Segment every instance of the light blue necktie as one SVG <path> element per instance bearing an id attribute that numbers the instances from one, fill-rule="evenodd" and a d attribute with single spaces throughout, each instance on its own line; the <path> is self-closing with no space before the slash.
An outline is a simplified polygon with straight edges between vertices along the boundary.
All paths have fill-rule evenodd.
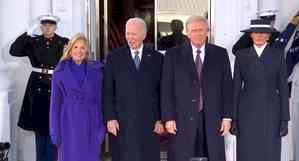
<path id="1" fill-rule="evenodd" d="M 133 58 L 137 71 L 139 69 L 140 63 L 139 51 L 137 50 L 133 53 L 135 54 L 134 59 Z"/>

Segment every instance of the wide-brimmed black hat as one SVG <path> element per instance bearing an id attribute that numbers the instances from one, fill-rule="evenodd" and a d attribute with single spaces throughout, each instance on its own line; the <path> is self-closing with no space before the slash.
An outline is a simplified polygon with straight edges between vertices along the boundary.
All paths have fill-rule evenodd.
<path id="1" fill-rule="evenodd" d="M 252 20 L 251 21 L 250 28 L 248 29 L 240 31 L 242 32 L 249 33 L 253 32 L 266 33 L 272 33 L 279 32 L 271 26 L 271 22 L 267 20 L 259 19 L 254 19 Z"/>

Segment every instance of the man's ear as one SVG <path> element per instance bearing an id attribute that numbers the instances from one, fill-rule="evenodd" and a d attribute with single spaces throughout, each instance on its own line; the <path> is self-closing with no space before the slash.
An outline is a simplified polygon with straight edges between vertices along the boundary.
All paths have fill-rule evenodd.
<path id="1" fill-rule="evenodd" d="M 143 35 L 143 40 L 145 40 L 147 34 L 146 31 Z"/>

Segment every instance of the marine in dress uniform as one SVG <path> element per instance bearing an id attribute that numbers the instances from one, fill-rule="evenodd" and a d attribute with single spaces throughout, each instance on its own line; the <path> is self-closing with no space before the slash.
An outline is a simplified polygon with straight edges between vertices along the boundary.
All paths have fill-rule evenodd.
<path id="1" fill-rule="evenodd" d="M 279 32 L 277 32 L 273 33 L 268 41 L 268 42 L 271 46 L 272 47 L 276 48 L 283 49 L 285 48 L 292 35 L 295 31 L 296 27 L 299 23 L 299 10 L 292 19 L 291 21 L 281 33 Z M 251 38 L 250 39 L 250 34 L 246 33 L 244 33 L 234 45 L 232 50 L 233 54 L 236 54 L 237 51 L 243 49 L 250 48 L 253 44 L 253 42 Z M 274 26 L 276 15 L 276 11 L 268 10 L 264 10 L 266 11 L 259 12 L 259 18 L 267 21 L 271 21 L 272 28 Z M 277 31 L 275 28 L 273 29 Z"/>
<path id="2" fill-rule="evenodd" d="M 39 17 L 41 29 L 43 34 L 41 35 L 31 36 L 26 32 L 19 36 L 12 44 L 10 48 L 10 54 L 13 56 L 22 57 L 26 56 L 28 57 L 33 68 L 28 81 L 18 122 L 18 126 L 25 130 L 30 130 L 35 132 L 36 138 L 36 161 L 54 161 L 54 152 L 49 135 L 49 117 L 50 95 L 50 87 L 52 74 L 55 67 L 62 55 L 64 47 L 67 43 L 68 39 L 55 34 L 56 27 L 59 20 L 58 17 L 51 15 L 44 15 Z"/>

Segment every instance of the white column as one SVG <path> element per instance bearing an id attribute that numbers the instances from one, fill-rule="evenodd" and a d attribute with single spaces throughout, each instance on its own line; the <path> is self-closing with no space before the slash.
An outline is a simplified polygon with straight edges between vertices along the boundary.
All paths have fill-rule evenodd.
<path id="1" fill-rule="evenodd" d="M 241 0 L 243 1 L 235 0 L 224 0 L 222 1 L 216 1 L 215 6 L 214 13 L 215 23 L 214 27 L 212 26 L 214 32 L 215 39 L 215 43 L 219 45 L 227 48 L 229 53 L 231 53 L 231 47 L 236 41 L 242 33 L 239 31 L 248 27 L 250 23 L 250 20 L 256 17 L 257 7 L 257 0 Z"/>
<path id="2" fill-rule="evenodd" d="M 73 0 L 53 0 L 53 14 L 59 17 L 60 19 L 60 23 L 59 21 L 57 33 L 62 36 L 69 37 L 73 36 L 72 35 L 73 27 L 73 14 L 72 12 Z"/>
<path id="3" fill-rule="evenodd" d="M 250 23 L 250 19 L 255 18 L 257 10 L 257 0 L 224 0 L 220 1 L 212 0 L 212 4 L 213 8 L 212 18 L 215 22 L 212 27 L 212 30 L 214 37 L 215 44 L 219 45 L 227 49 L 230 59 L 232 68 L 234 63 L 234 57 L 231 51 L 233 44 L 237 41 L 241 34 L 240 30 L 244 29 L 248 27 Z M 236 138 L 231 135 L 226 137 L 225 138 L 225 143 L 226 155 L 227 161 L 236 161 Z"/>
<path id="4" fill-rule="evenodd" d="M 0 90 L 3 95 L 0 105 L 4 112 L 0 117 L 6 119 L 10 120 L 10 128 L 4 129 L 8 132 L 11 132 L 10 137 L 11 149 L 9 159 L 23 161 L 18 158 L 18 151 L 20 143 L 18 142 L 19 138 L 17 134 L 19 130 L 16 125 L 16 123 L 20 107 L 20 103 L 22 99 L 22 95 L 24 90 L 22 87 L 24 83 L 23 79 L 20 77 L 16 77 L 15 72 L 16 68 L 12 69 L 12 65 L 13 67 L 19 66 L 22 62 L 22 60 L 19 60 L 12 63 L 11 60 L 12 58 L 8 56 L 8 52 L 11 41 L 15 39 L 21 32 L 25 31 L 25 27 L 29 18 L 28 11 L 29 9 L 28 0 L 21 1 L 17 0 L 12 0 L 8 1 L 0 1 L 0 9 L 1 15 L 0 22 L 1 26 L 0 47 L 0 54 L 1 84 L 2 88 Z M 9 113 L 7 116 L 6 106 Z M 19 69 L 21 72 L 22 70 L 20 67 Z M 17 86 L 21 88 L 16 89 Z M 8 135 L 2 133 L 1 135 Z M 22 81 L 18 81 L 19 78 Z M 8 82 L 3 84 L 2 82 Z M 14 95 L 16 97 L 10 97 Z"/>
<path id="5" fill-rule="evenodd" d="M 1 108 L 9 106 L 10 119 L 7 117 L 10 122 L 10 129 L 6 129 L 7 131 L 11 131 L 11 143 L 10 160 L 25 161 L 35 161 L 35 145 L 33 132 L 21 130 L 17 125 L 20 109 L 22 102 L 26 85 L 30 71 L 31 66 L 27 57 L 19 58 L 10 56 L 8 52 L 12 41 L 14 41 L 21 33 L 25 32 L 31 22 L 37 17 L 42 14 L 49 13 L 50 11 L 50 0 L 45 0 L 41 1 L 37 0 L 26 0 L 22 1 L 16 0 L 11 0 L 9 1 L 0 1 L 0 7 L 1 17 L 0 22 L 1 26 L 0 49 L 1 47 L 0 67 L 1 73 L 0 71 L 1 86 L 6 86 L 1 88 L 0 89 L 4 100 L 0 102 L 3 103 Z M 5 79 L 10 81 L 4 85 Z M 5 118 L 1 114 L 0 118 Z M 7 114 L 7 111 L 3 112 Z"/>
<path id="6" fill-rule="evenodd" d="M 42 0 L 44 1 L 36 0 L 29 0 L 29 10 L 30 22 L 35 21 L 37 17 L 43 14 L 48 14 L 52 13 L 51 8 L 51 0 Z"/>
<path id="7" fill-rule="evenodd" d="M 280 9 L 279 4 L 280 6 L 280 0 L 259 0 L 258 3 L 258 9 L 259 11 L 268 10 L 278 10 Z"/>
<path id="8" fill-rule="evenodd" d="M 281 29 L 285 28 L 287 24 L 298 10 L 299 10 L 299 1 L 297 0 L 288 0 L 286 1 L 279 1 L 279 11 L 277 16 L 276 25 L 279 29 Z"/>
<path id="9" fill-rule="evenodd" d="M 59 18 L 60 16 L 61 21 L 58 25 L 58 29 L 57 31 L 60 35 L 68 37 L 72 37 L 74 34 L 79 32 L 86 33 L 86 22 L 87 24 L 86 15 L 86 0 L 52 0 L 53 6 L 53 14 L 58 16 Z"/>

